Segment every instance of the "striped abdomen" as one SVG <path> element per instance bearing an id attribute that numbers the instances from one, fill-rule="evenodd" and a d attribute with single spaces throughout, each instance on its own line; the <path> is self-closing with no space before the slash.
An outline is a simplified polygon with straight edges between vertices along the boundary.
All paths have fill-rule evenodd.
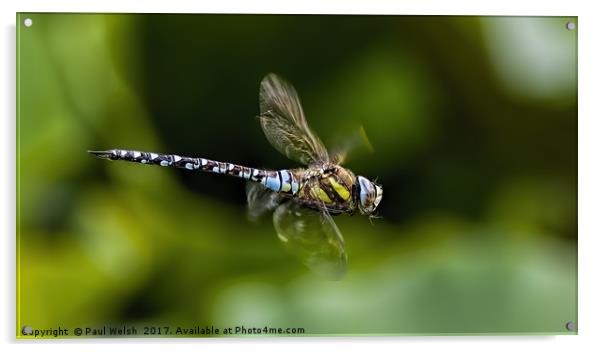
<path id="1" fill-rule="evenodd" d="M 201 158 L 195 158 L 164 154 L 128 150 L 115 149 L 104 151 L 88 151 L 101 158 L 113 160 L 121 160 L 146 164 L 182 168 L 190 170 L 197 170 L 233 176 L 246 180 L 260 183 L 269 189 L 275 192 L 284 193 L 292 195 L 296 195 L 299 189 L 299 181 L 295 173 L 289 170 L 283 170 L 275 171 L 246 167 L 226 162 L 222 162 Z"/>

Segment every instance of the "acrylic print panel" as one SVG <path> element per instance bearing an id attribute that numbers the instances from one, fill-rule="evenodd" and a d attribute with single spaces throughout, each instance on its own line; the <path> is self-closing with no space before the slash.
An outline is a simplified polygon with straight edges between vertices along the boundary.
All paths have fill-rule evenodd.
<path id="1" fill-rule="evenodd" d="M 576 70 L 577 17 L 517 17 L 93 14 L 22 13 L 17 15 L 18 103 L 17 336 L 21 338 L 293 336 L 485 334 L 577 334 L 577 99 Z"/>

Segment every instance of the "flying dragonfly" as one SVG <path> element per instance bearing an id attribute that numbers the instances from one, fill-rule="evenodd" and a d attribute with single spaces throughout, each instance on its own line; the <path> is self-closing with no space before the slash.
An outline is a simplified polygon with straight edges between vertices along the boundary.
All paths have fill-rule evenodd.
<path id="1" fill-rule="evenodd" d="M 323 143 L 309 127 L 295 88 L 285 80 L 272 73 L 267 75 L 260 84 L 259 100 L 260 110 L 259 121 L 266 137 L 273 147 L 290 159 L 306 166 L 301 168 L 270 170 L 249 167 L 201 158 L 130 150 L 116 149 L 88 152 L 104 159 L 119 160 L 215 173 L 238 177 L 248 181 L 246 190 L 249 214 L 253 219 L 273 210 L 273 223 L 279 239 L 308 267 L 319 275 L 332 280 L 339 280 L 346 274 L 347 256 L 343 237 L 331 215 L 360 213 L 372 217 L 382 198 L 383 192 L 382 186 L 362 176 L 356 175 L 350 170 L 342 166 L 347 151 L 343 149 L 329 154 Z"/>

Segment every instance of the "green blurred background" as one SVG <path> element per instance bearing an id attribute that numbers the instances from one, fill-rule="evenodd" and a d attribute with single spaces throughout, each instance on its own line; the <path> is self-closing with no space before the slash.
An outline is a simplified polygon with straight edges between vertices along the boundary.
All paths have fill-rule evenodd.
<path id="1" fill-rule="evenodd" d="M 564 26 L 577 18 L 373 16 L 18 14 L 18 324 L 39 328 L 89 326 L 126 323 L 167 326 L 303 327 L 310 334 L 569 333 L 564 324 L 577 321 L 577 32 Z M 244 183 L 236 179 L 173 169 L 97 160 L 85 152 L 90 149 L 127 148 L 209 158 L 257 167 L 284 168 L 298 166 L 276 152 L 263 136 L 258 120 L 258 82 L 270 71 L 288 78 L 299 91 L 309 122 L 328 145 L 349 130 L 363 124 L 375 152 L 358 153 L 346 166 L 384 185 L 379 219 L 372 224 L 363 216 L 335 218 L 346 239 L 349 258 L 348 276 L 337 283 L 318 278 L 284 250 L 278 241 L 269 216 L 256 223 L 247 221 Z M 33 26 L 24 27 L 23 19 L 32 18 Z"/>

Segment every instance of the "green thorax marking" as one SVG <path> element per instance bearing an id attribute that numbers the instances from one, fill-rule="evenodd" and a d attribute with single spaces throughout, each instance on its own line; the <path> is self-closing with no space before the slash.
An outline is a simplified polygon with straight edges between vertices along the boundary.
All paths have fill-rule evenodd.
<path id="1" fill-rule="evenodd" d="M 337 165 L 313 165 L 306 169 L 297 171 L 300 181 L 300 189 L 298 195 L 299 199 L 307 206 L 319 210 L 325 207 L 331 212 L 336 213 L 351 213 L 355 211 L 356 207 L 353 195 L 353 189 L 355 181 L 355 175 L 349 170 Z"/>

